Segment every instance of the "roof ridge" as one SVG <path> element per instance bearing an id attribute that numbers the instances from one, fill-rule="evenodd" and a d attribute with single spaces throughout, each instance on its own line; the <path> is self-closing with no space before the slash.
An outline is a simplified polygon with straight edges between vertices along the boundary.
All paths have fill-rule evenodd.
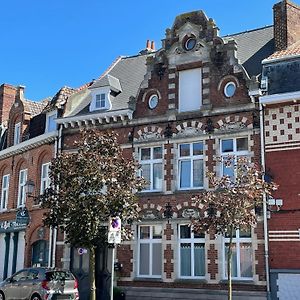
<path id="1" fill-rule="evenodd" d="M 100 80 L 101 79 L 109 73 L 115 66 L 123 57 L 122 56 L 118 56 L 112 63 L 100 76 L 97 80 Z"/>
<path id="2" fill-rule="evenodd" d="M 247 33 L 260 30 L 271 27 L 275 26 L 273 25 L 264 25 L 266 26 L 260 27 L 255 29 L 247 30 L 240 32 L 232 34 L 228 34 L 224 36 L 221 36 L 222 38 L 227 37 L 231 37 L 237 35 L 244 34 L 242 33 Z"/>

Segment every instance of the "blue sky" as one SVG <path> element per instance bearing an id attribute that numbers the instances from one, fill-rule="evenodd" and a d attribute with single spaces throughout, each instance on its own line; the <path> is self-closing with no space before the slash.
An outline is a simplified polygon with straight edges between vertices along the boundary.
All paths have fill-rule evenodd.
<path id="1" fill-rule="evenodd" d="M 31 0 L 9 0 L 1 2 L 1 15 L 0 19 L 1 37 L 1 45 L 0 84 L 7 83 L 26 86 L 25 94 L 26 98 L 37 101 L 54 94 L 63 86 L 77 87 L 99 76 L 111 63 L 118 55 L 134 55 L 144 48 L 147 39 L 154 40 L 158 49 L 161 45 L 161 40 L 165 35 L 165 29 L 172 26 L 176 15 L 193 10 L 203 10 L 207 16 L 213 18 L 220 29 L 220 34 L 225 35 L 262 27 L 273 23 L 273 17 L 272 6 L 279 1 L 271 0 L 179 0 L 153 0 L 149 1 L 123 0 Z"/>

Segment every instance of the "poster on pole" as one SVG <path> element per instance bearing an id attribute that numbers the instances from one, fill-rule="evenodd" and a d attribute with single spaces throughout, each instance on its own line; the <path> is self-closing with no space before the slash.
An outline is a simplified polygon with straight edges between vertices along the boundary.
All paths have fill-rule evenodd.
<path id="1" fill-rule="evenodd" d="M 108 243 L 115 244 L 120 244 L 121 242 L 121 219 L 118 217 L 110 217 L 109 220 L 108 240 Z"/>

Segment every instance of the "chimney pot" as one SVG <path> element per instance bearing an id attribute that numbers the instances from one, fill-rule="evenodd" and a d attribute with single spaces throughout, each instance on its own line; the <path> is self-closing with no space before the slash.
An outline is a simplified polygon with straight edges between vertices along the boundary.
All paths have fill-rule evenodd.
<path id="1" fill-rule="evenodd" d="M 147 40 L 146 45 L 146 49 L 151 49 L 151 47 L 150 40 Z"/>
<path id="2" fill-rule="evenodd" d="M 151 43 L 151 49 L 155 51 L 155 42 L 153 40 Z"/>

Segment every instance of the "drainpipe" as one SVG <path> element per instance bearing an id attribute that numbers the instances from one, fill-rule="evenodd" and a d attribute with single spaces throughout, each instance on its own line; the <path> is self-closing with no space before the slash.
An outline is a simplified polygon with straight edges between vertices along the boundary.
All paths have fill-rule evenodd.
<path id="1" fill-rule="evenodd" d="M 53 237 L 52 227 L 50 227 L 49 236 L 49 246 L 48 261 L 48 267 L 51 267 L 52 265 L 52 240 L 53 240 L 52 235 Z"/>
<path id="2" fill-rule="evenodd" d="M 267 207 L 267 201 L 266 194 L 264 194 L 263 197 L 263 211 L 264 233 L 264 249 L 265 255 L 264 253 L 265 259 L 266 277 L 267 295 L 267 299 L 269 300 L 271 299 L 270 288 L 269 264 L 269 253 L 268 238 Z M 263 174 L 265 174 L 265 149 L 264 128 L 264 109 L 261 103 L 259 103 L 260 119 L 260 128 L 261 150 L 261 162 Z"/>

